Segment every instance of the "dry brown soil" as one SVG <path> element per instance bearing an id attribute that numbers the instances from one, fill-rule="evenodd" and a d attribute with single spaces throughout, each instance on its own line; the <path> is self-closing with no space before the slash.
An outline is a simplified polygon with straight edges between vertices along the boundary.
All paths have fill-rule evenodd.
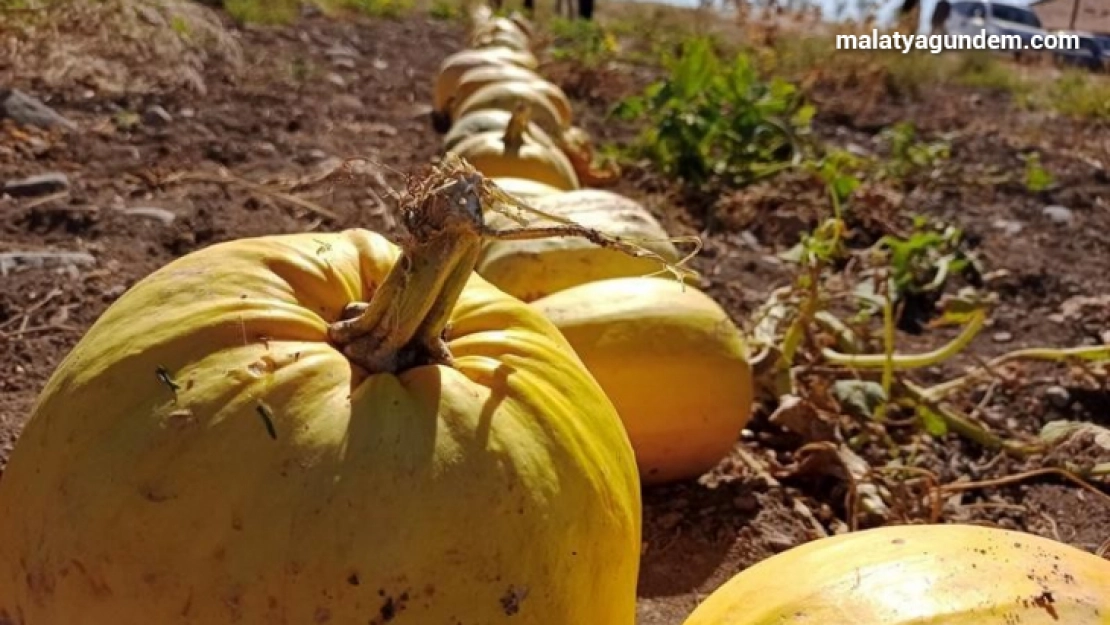
<path id="1" fill-rule="evenodd" d="M 248 70 L 235 75 L 217 63 L 202 70 L 206 94 L 181 88 L 150 96 L 105 96 L 80 89 L 48 89 L 0 64 L 0 84 L 30 91 L 79 124 L 76 134 L 48 133 L 4 123 L 0 128 L 0 182 L 50 171 L 69 175 L 70 195 L 46 202 L 0 198 L 0 253 L 45 250 L 86 251 L 96 259 L 92 267 L 20 269 L 0 278 L 0 469 L 51 370 L 113 299 L 154 269 L 183 254 L 217 242 L 254 235 L 361 227 L 392 230 L 386 186 L 400 189 L 402 176 L 435 157 L 439 143 L 426 118 L 437 63 L 462 45 L 461 25 L 418 17 L 390 20 L 333 20 L 311 15 L 294 26 L 241 32 Z M 872 234 L 883 232 L 883 216 L 909 210 L 953 220 L 967 231 L 1002 300 L 992 326 L 972 346 L 974 357 L 985 357 L 1022 346 L 1090 344 L 1104 339 L 1110 320 L 1106 302 L 1060 317 L 1069 299 L 1110 294 L 1110 143 L 1106 125 L 1085 124 L 1013 109 L 1004 97 L 953 89 L 938 90 L 913 100 L 886 93 L 866 99 L 844 80 L 814 93 L 821 107 L 820 134 L 843 145 L 873 146 L 882 125 L 909 118 L 925 133 L 953 132 L 951 179 L 920 181 L 898 198 L 874 197 Z M 781 486 L 769 484 L 735 455 L 706 480 L 647 490 L 640 618 L 642 625 L 678 625 L 699 599 L 747 565 L 816 536 L 796 506 L 802 502 L 826 529 L 846 519 L 843 480 L 778 473 Z M 787 180 L 717 201 L 717 215 L 725 229 L 706 236 L 706 251 L 695 264 L 710 279 L 709 290 L 741 324 L 772 288 L 785 284 L 791 273 L 773 254 L 792 245 L 825 204 L 807 180 Z M 1110 536 L 1110 504 L 1061 480 L 1046 476 L 1007 487 L 968 491 L 945 508 L 944 519 L 988 522 L 1052 536 L 1091 551 Z M 983 419 L 1003 431 L 1033 432 L 1050 419 L 1079 418 L 1110 425 L 1107 389 L 1060 368 L 1042 368 L 995 384 L 983 405 Z M 291 192 L 335 211 L 334 219 L 239 185 L 170 178 L 176 173 L 226 170 L 246 180 L 293 179 L 332 167 L 335 158 L 366 155 L 388 166 L 382 177 L 337 175 Z M 602 120 L 607 106 L 646 78 L 626 69 L 600 78 L 552 66 L 546 70 L 575 96 L 578 118 L 600 141 L 628 139 L 633 129 Z M 1025 466 L 951 435 L 923 446 L 927 466 L 943 482 L 1010 475 Z M 680 197 L 656 177 L 631 167 L 617 190 L 644 202 L 677 234 L 699 231 L 708 206 Z M 767 424 L 762 411 L 739 446 L 767 467 L 790 467 L 799 442 Z M 999 171 L 1020 171 L 1018 150 L 1038 149 L 1060 184 L 1055 190 L 1031 194 L 1021 185 L 988 181 Z M 176 215 L 171 225 L 117 209 L 155 206 Z M 1069 208 L 1072 221 L 1058 224 L 1041 212 L 1049 204 Z M 952 334 L 904 338 L 903 350 L 924 347 Z M 1052 403 L 1044 394 L 1049 385 L 1064 385 L 1071 401 Z M 973 362 L 970 356 L 930 374 L 933 380 Z M 160 105 L 172 119 L 142 119 L 151 105 Z M 917 509 L 894 514 L 890 522 L 922 520 Z M 138 124 L 126 121 L 126 112 L 138 113 Z"/>

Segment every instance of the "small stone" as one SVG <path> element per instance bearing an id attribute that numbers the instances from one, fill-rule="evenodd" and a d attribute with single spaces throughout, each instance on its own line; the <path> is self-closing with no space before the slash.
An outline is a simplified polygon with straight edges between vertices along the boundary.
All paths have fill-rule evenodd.
<path id="1" fill-rule="evenodd" d="M 190 108 L 184 108 L 179 111 L 179 115 L 183 118 L 189 119 L 195 117 L 196 113 L 194 109 Z"/>
<path id="2" fill-rule="evenodd" d="M 333 66 L 343 69 L 355 69 L 357 65 L 356 61 L 349 57 L 336 57 L 331 60 Z"/>
<path id="3" fill-rule="evenodd" d="M 766 531 L 764 535 L 764 544 L 776 552 L 783 552 L 792 548 L 796 545 L 796 541 L 788 535 L 773 529 Z"/>
<path id="4" fill-rule="evenodd" d="M 365 110 L 365 106 L 359 98 L 352 95 L 344 94 L 332 98 L 330 104 L 333 111 L 340 112 L 357 113 Z"/>
<path id="5" fill-rule="evenodd" d="M 41 156 L 48 152 L 51 146 L 48 142 L 40 138 L 34 137 L 28 141 L 28 147 L 32 155 L 36 156 Z"/>
<path id="6" fill-rule="evenodd" d="M 46 195 L 67 189 L 69 185 L 68 177 L 64 173 L 58 172 L 52 172 L 22 179 L 9 181 L 3 184 L 2 192 L 12 197 L 30 197 Z"/>
<path id="7" fill-rule="evenodd" d="M 318 163 L 326 160 L 329 156 L 325 151 L 318 149 L 314 149 L 305 153 L 302 158 L 298 159 L 303 163 Z"/>
<path id="8" fill-rule="evenodd" d="M 175 221 L 176 215 L 168 210 L 156 207 L 149 207 L 142 206 L 123 209 L 120 211 L 128 215 L 157 221 L 166 226 L 170 225 Z"/>
<path id="9" fill-rule="evenodd" d="M 1069 224 L 1073 221 L 1073 214 L 1071 210 L 1065 207 L 1056 205 L 1046 206 L 1042 211 L 1043 214 L 1055 223 L 1064 225 Z"/>
<path id="10" fill-rule="evenodd" d="M 325 55 L 334 58 L 342 57 L 351 58 L 357 58 L 361 55 L 357 50 L 352 47 L 340 44 L 337 44 L 332 46 L 325 51 Z"/>
<path id="11" fill-rule="evenodd" d="M 1054 385 L 1047 387 L 1044 391 L 1044 396 L 1047 401 L 1054 406 L 1061 409 L 1066 408 L 1070 401 L 1070 395 L 1067 389 L 1062 386 Z"/>
<path id="12" fill-rule="evenodd" d="M 995 342 L 1000 343 L 1010 342 L 1013 338 L 1012 333 L 1004 331 L 1000 331 L 993 334 L 992 338 Z"/>
<path id="13" fill-rule="evenodd" d="M 380 58 L 375 58 L 372 63 L 372 67 L 377 70 L 383 71 L 389 68 L 389 63 L 384 60 Z"/>
<path id="14" fill-rule="evenodd" d="M 1015 221 L 1002 219 L 997 219 L 992 222 L 992 226 L 997 229 L 1002 230 L 1007 235 L 1014 235 L 1020 233 L 1023 229 L 1023 225 L 1020 223 Z"/>
<path id="15" fill-rule="evenodd" d="M 144 112 L 142 120 L 144 124 L 152 126 L 159 126 L 168 124 L 173 121 L 172 115 L 161 106 L 157 105 L 152 105 Z"/>
<path id="16" fill-rule="evenodd" d="M 345 88 L 347 84 L 344 78 L 340 75 L 336 73 L 329 73 L 326 78 L 327 81 L 333 85 L 340 88 Z"/>
<path id="17" fill-rule="evenodd" d="M 19 124 L 27 126 L 36 126 L 44 128 L 62 127 L 72 130 L 77 130 L 77 125 L 37 99 L 17 89 L 6 91 L 0 89 L 0 118 L 9 118 Z"/>

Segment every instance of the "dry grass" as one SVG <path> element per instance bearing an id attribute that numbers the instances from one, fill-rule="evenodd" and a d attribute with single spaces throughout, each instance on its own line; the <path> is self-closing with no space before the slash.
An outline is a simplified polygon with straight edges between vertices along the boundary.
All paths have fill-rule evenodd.
<path id="1" fill-rule="evenodd" d="M 93 0 L 73 1 L 49 0 L 34 5 L 0 8 L 0 58 L 6 58 L 10 68 L 0 62 L 0 69 L 18 80 L 34 81 L 56 92 L 92 89 L 103 95 L 118 94 L 148 94 L 187 87 L 201 93 L 206 91 L 201 72 L 208 63 L 219 62 L 235 66 L 242 62 L 242 50 L 234 35 L 225 29 L 217 11 L 190 0 Z"/>

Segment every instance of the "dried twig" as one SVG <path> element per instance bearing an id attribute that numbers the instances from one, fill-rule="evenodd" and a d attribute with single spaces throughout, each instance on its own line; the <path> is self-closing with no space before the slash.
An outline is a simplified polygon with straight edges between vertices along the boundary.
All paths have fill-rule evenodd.
<path id="1" fill-rule="evenodd" d="M 9 339 L 27 335 L 58 330 L 72 332 L 81 332 L 81 329 L 72 326 L 59 324 L 54 324 L 50 325 L 38 326 L 25 328 L 7 333 L 0 333 L 0 338 Z"/>
<path id="2" fill-rule="evenodd" d="M 21 314 L 16 315 L 0 324 L 0 330 L 12 324 L 17 320 L 25 320 L 29 318 L 31 314 L 43 307 L 47 303 L 62 293 L 61 289 L 53 289 L 42 298 L 23 310 Z"/>
<path id="3" fill-rule="evenodd" d="M 1045 467 L 995 479 L 972 482 L 950 483 L 937 488 L 942 492 L 955 492 L 1010 485 L 1032 478 L 1047 475 L 1056 475 L 1065 479 L 1095 495 L 1110 505 L 1110 495 L 1092 485 L 1071 471 L 1054 467 Z"/>
<path id="4" fill-rule="evenodd" d="M 168 184 L 180 182 L 200 182 L 227 185 L 239 186 L 253 193 L 282 201 L 297 206 L 317 215 L 335 219 L 339 218 L 334 212 L 315 203 L 281 191 L 226 173 L 219 175 L 202 172 L 183 172 L 165 177 L 159 183 Z"/>

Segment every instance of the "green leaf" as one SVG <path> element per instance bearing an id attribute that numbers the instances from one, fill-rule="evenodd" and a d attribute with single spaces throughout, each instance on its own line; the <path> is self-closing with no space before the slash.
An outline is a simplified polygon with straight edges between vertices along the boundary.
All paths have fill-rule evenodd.
<path id="1" fill-rule="evenodd" d="M 887 401 L 887 397 L 882 385 L 876 382 L 863 380 L 837 380 L 832 387 L 833 396 L 844 409 L 854 416 L 862 418 L 872 418 L 879 407 Z"/>

